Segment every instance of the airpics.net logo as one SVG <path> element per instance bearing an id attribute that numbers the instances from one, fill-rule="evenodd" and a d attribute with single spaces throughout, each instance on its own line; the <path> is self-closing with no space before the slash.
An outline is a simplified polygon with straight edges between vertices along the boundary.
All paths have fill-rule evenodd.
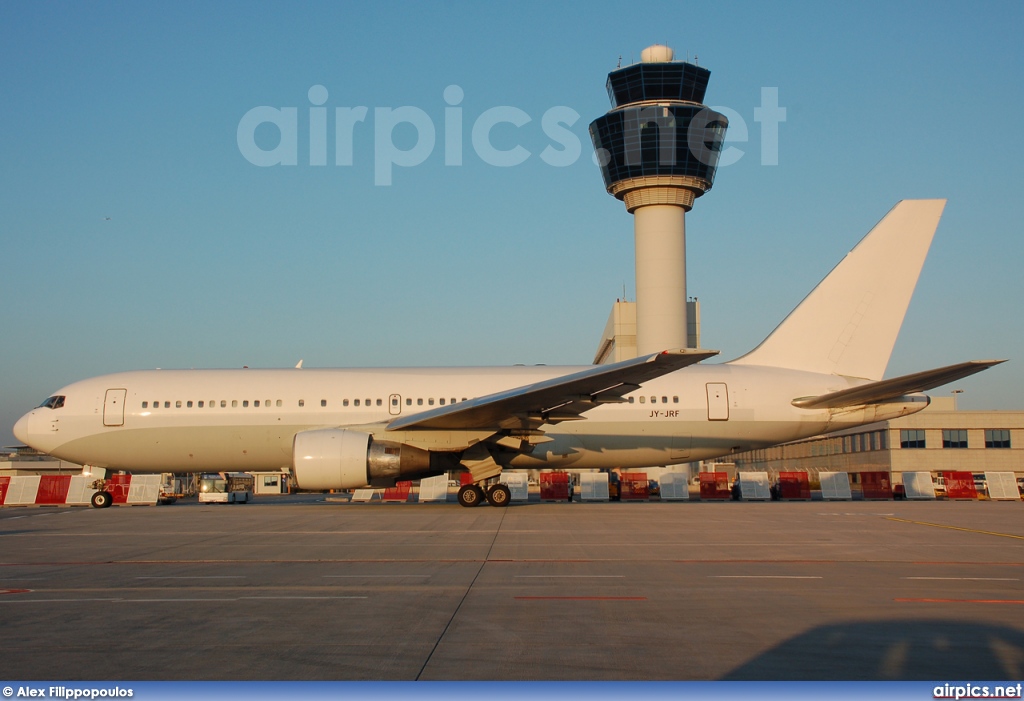
<path id="1" fill-rule="evenodd" d="M 536 155 L 519 143 L 500 149 L 492 141 L 492 131 L 499 125 L 510 125 L 520 130 L 536 124 L 533 116 L 518 107 L 506 105 L 491 107 L 476 115 L 464 115 L 464 91 L 459 85 L 450 85 L 443 90 L 444 105 L 440 141 L 434 118 L 425 110 L 415 106 L 375 107 L 372 111 L 372 126 L 368 122 L 371 112 L 367 106 L 327 106 L 329 95 L 327 87 L 317 84 L 308 89 L 309 106 L 302 108 L 303 131 L 308 132 L 308 144 L 300 144 L 300 107 L 257 106 L 245 112 L 238 124 L 236 137 L 240 154 L 251 164 L 264 167 L 302 165 L 325 168 L 330 161 L 336 167 L 354 167 L 356 139 L 373 139 L 374 185 L 391 186 L 396 168 L 412 168 L 428 161 L 436 150 L 442 150 L 445 166 L 461 166 L 465 163 L 464 146 L 467 127 L 473 157 L 487 165 L 503 168 L 519 166 L 535 156 L 551 167 L 566 167 L 577 163 L 584 153 L 583 141 L 573 129 L 582 117 L 574 108 L 562 105 L 550 107 L 540 116 L 540 130 L 549 143 Z M 753 109 L 753 121 L 760 126 L 760 165 L 771 166 L 779 164 L 779 126 L 786 121 L 786 109 L 779 105 L 778 87 L 762 87 L 760 105 Z M 741 112 L 717 105 L 709 109 L 726 116 L 729 124 L 716 165 L 720 168 L 735 164 L 747 153 L 733 144 L 748 143 L 750 130 Z M 396 129 L 415 131 L 415 140 L 405 149 L 395 142 Z M 609 154 L 589 149 L 591 163 L 602 166 Z M 687 134 L 673 137 L 688 143 L 703 137 Z M 333 135 L 333 158 L 329 158 L 329 134 Z"/>

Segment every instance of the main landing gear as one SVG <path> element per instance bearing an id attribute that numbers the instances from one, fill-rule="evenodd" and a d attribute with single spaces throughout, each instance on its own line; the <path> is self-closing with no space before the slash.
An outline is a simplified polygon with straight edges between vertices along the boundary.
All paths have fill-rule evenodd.
<path id="1" fill-rule="evenodd" d="M 485 500 L 494 507 L 507 507 L 511 500 L 511 492 L 508 486 L 504 484 L 498 483 L 485 488 L 475 484 L 461 486 L 458 492 L 458 503 L 464 507 L 472 507 L 480 505 Z"/>

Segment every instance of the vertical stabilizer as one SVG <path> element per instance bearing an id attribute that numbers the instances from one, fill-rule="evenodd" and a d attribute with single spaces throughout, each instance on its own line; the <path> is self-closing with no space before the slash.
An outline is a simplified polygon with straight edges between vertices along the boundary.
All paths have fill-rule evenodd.
<path id="1" fill-rule="evenodd" d="M 898 203 L 764 341 L 751 352 L 732 362 L 737 364 L 771 366 L 877 380 L 882 378 L 946 201 L 938 200 L 905 200 Z"/>

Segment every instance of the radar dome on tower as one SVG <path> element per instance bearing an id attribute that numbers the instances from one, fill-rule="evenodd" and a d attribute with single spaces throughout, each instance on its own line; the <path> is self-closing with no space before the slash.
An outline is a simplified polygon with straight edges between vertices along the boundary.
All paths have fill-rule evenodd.
<path id="1" fill-rule="evenodd" d="M 672 61 L 674 57 L 674 51 L 669 47 L 659 44 L 655 44 L 644 49 L 641 54 L 641 63 L 662 63 Z"/>

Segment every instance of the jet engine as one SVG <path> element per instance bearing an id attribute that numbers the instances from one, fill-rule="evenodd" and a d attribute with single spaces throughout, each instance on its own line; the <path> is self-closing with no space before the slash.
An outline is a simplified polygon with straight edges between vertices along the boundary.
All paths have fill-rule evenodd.
<path id="1" fill-rule="evenodd" d="M 443 472 L 440 457 L 420 448 L 400 443 L 375 440 L 371 434 L 351 429 L 321 429 L 300 432 L 294 437 L 292 466 L 296 483 L 300 488 L 310 490 L 349 489 L 367 486 L 393 486 L 398 479 L 412 479 Z M 431 463 L 438 463 L 436 471 L 431 469 Z"/>

